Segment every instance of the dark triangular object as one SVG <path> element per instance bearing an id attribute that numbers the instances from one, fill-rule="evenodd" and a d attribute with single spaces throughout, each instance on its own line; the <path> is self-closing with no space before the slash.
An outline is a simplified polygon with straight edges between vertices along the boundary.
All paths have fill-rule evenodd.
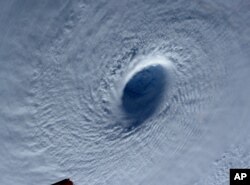
<path id="1" fill-rule="evenodd" d="M 56 183 L 50 185 L 73 185 L 73 182 L 69 179 L 65 179 Z"/>

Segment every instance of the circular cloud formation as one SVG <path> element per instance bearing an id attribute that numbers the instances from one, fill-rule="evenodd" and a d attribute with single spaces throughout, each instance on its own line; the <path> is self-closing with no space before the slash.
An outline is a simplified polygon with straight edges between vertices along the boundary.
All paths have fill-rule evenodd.
<path id="1" fill-rule="evenodd" d="M 100 184 L 116 185 L 139 184 L 156 185 L 221 184 L 216 181 L 200 183 L 207 171 L 216 175 L 216 166 L 228 161 L 217 162 L 226 147 L 233 142 L 237 147 L 237 138 L 247 141 L 249 129 L 250 89 L 246 83 L 250 78 L 249 57 L 250 29 L 249 0 L 225 2 L 223 0 L 211 1 L 199 0 L 195 1 L 179 0 L 108 0 L 94 1 L 84 0 L 74 1 L 46 0 L 33 3 L 26 1 L 11 0 L 0 1 L 1 17 L 0 25 L 1 31 L 0 38 L 1 42 L 0 53 L 0 61 L 1 115 L 0 143 L 3 148 L 0 152 L 0 171 L 6 184 L 38 184 L 43 181 L 47 185 L 58 179 L 69 177 L 77 184 L 95 185 Z M 245 155 L 244 150 L 239 149 L 232 154 L 225 154 L 227 159 L 236 156 L 235 163 L 241 161 L 240 157 Z"/>
<path id="2" fill-rule="evenodd" d="M 150 116 L 155 111 L 161 100 L 166 87 L 167 86 L 165 70 L 162 66 L 158 65 L 156 66 L 150 66 L 136 73 L 127 83 L 123 91 L 122 100 L 122 105 L 125 112 L 131 117 L 137 121 L 140 122 L 144 120 Z"/>

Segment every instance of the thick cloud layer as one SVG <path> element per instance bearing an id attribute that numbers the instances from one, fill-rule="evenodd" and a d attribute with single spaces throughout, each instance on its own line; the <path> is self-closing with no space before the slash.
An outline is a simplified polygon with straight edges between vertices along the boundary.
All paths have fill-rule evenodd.
<path id="1" fill-rule="evenodd" d="M 250 75 L 250 11 L 249 0 L 238 1 L 224 0 L 209 2 L 200 0 L 196 1 L 145 0 L 99 1 L 81 0 L 77 1 L 47 0 L 41 1 L 23 0 L 0 1 L 0 146 L 0 169 L 2 184 L 8 185 L 39 184 L 49 184 L 64 178 L 70 178 L 78 185 L 84 184 L 93 185 L 105 184 L 110 185 L 158 185 L 162 184 L 181 185 L 213 185 L 221 185 L 228 184 L 228 168 L 249 167 L 250 95 L 249 79 Z"/>

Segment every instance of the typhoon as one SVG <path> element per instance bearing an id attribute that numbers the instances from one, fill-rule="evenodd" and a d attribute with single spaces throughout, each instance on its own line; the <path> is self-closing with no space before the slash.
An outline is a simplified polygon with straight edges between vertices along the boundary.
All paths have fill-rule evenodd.
<path id="1" fill-rule="evenodd" d="M 203 0 L 102 0 L 98 1 L 82 0 L 73 1 L 67 0 L 44 0 L 40 1 L 28 0 L 0 0 L 0 9 L 0 159 L 1 184 L 9 185 L 38 184 L 52 184 L 63 179 L 70 184 L 69 178 L 77 185 L 227 185 L 229 181 L 229 168 L 246 168 L 250 166 L 250 113 L 250 60 L 250 0 L 235 1 L 229 0 L 207 1 Z"/>

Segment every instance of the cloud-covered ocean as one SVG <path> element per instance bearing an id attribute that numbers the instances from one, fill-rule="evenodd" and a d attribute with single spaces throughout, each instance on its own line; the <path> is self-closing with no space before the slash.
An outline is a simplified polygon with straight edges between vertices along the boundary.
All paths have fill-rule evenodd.
<path id="1" fill-rule="evenodd" d="M 0 163 L 1 184 L 10 185 L 21 185 L 50 184 L 68 177 L 78 185 L 227 185 L 229 180 L 229 168 L 250 167 L 250 30 L 250 0 L 235 1 L 229 0 L 208 1 L 200 0 L 187 1 L 159 0 L 102 0 L 98 1 L 82 0 L 73 1 L 67 0 L 45 0 L 41 1 L 27 0 L 1 0 L 0 5 Z"/>

